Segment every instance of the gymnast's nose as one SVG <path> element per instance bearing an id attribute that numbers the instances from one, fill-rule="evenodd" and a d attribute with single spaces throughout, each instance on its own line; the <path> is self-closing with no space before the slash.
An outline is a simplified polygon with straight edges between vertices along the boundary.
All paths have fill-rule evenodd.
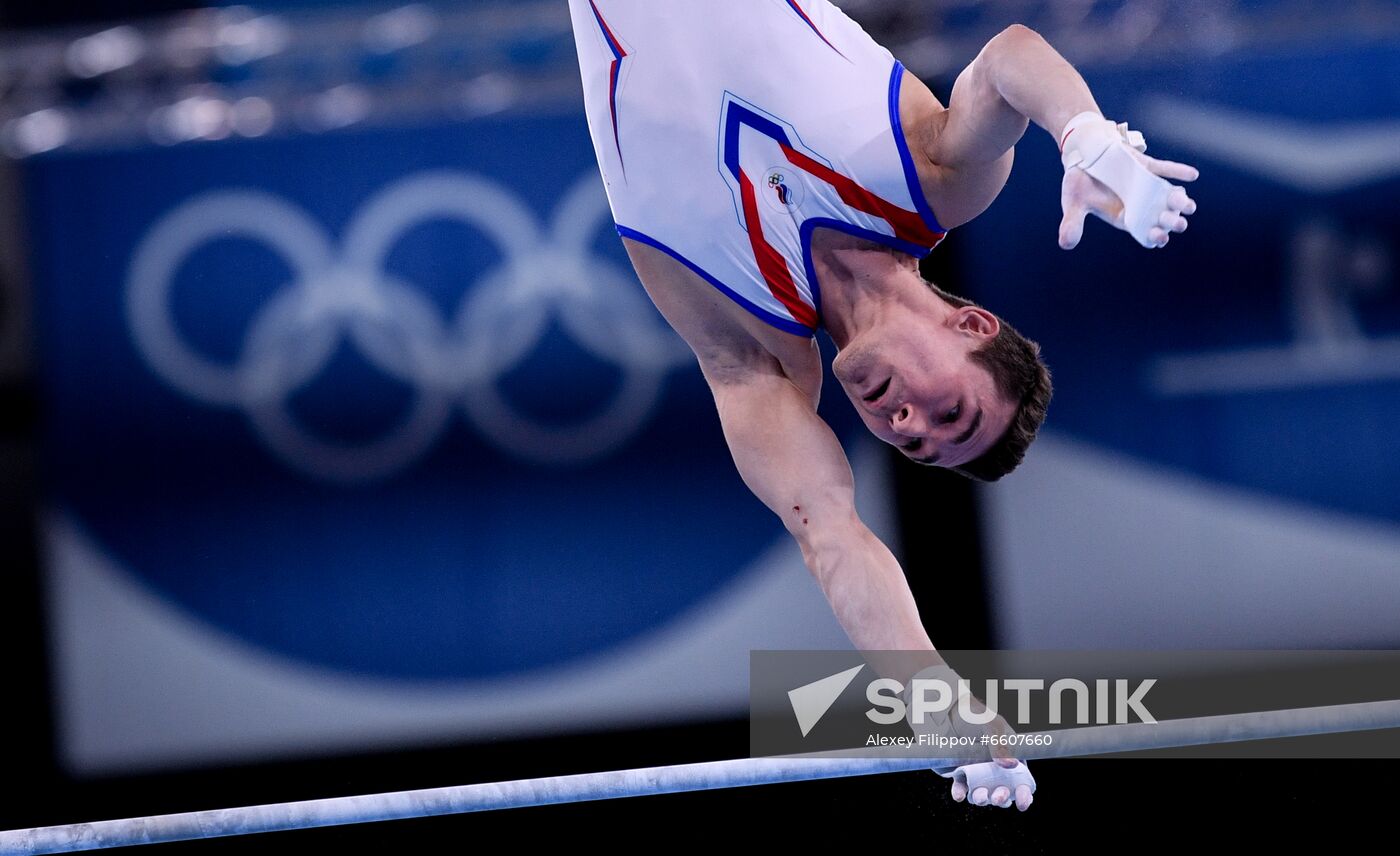
<path id="1" fill-rule="evenodd" d="M 909 437 L 922 436 L 927 427 L 922 417 L 913 405 L 906 403 L 899 406 L 891 416 L 891 426 L 894 431 Z"/>

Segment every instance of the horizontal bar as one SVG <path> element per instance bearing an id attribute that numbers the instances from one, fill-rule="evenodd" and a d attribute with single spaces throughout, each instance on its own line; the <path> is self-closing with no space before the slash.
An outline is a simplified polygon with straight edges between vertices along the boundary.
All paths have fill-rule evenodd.
<path id="1" fill-rule="evenodd" d="M 861 759 L 756 758 L 604 772 L 369 795 L 324 799 L 0 832 L 0 855 L 9 856 L 58 853 L 259 833 L 566 803 L 927 769 L 932 761 L 925 758 L 873 758 Z"/>
<path id="2" fill-rule="evenodd" d="M 1043 732 L 1054 737 L 1051 745 L 1016 748 L 1016 757 L 1028 760 L 1062 757 L 1074 757 L 1329 734 L 1400 728 L 1400 700 L 1381 701 L 1165 720 L 1156 722 L 1085 727 Z"/>
<path id="3" fill-rule="evenodd" d="M 854 757 L 855 749 L 836 757 L 802 756 L 740 759 L 284 803 L 0 832 L 0 856 L 29 856 L 147 844 L 566 803 L 930 769 L 940 759 L 889 754 L 879 757 Z M 1022 759 L 1079 756 L 1400 727 L 1400 701 L 1387 701 L 1070 729 L 1040 733 L 1052 739 L 1047 745 L 1027 745 L 1014 751 Z"/>

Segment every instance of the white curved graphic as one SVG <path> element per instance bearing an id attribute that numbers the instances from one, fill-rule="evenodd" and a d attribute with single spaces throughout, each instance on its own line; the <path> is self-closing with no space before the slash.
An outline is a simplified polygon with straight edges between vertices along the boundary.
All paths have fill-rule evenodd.
<path id="1" fill-rule="evenodd" d="M 1293 118 L 1262 114 L 1161 95 L 1149 99 L 1140 110 L 1154 140 L 1163 140 L 1281 184 L 1309 193 L 1326 194 L 1348 190 L 1400 175 L 1400 120 L 1381 119 L 1305 124 Z"/>
<path id="2" fill-rule="evenodd" d="M 137 349 L 158 377 L 187 396 L 208 405 L 242 409 L 264 444 L 287 465 L 318 478 L 354 483 L 392 475 L 427 453 L 458 409 L 486 439 L 511 454 L 541 464 L 580 464 L 592 461 L 624 445 L 646 424 L 660 397 L 668 372 L 688 362 L 687 351 L 661 322 L 629 272 L 590 253 L 589 241 L 609 211 L 595 175 L 584 177 L 561 199 L 552 222 L 545 227 L 511 192 L 489 180 L 460 172 L 438 171 L 409 176 L 389 186 L 367 202 L 348 226 L 340 249 L 305 212 L 273 194 L 251 191 L 219 191 L 197 196 L 167 213 L 138 245 L 127 277 L 127 317 Z M 186 343 L 175 322 L 170 299 L 176 272 L 193 251 L 212 241 L 232 237 L 254 240 L 278 253 L 293 276 L 256 314 L 233 364 L 219 364 Z M 317 437 L 297 422 L 287 406 L 292 394 L 318 377 L 342 342 L 349 342 L 378 371 L 415 389 L 414 405 L 400 424 L 382 438 L 357 445 Z M 610 401 L 591 417 L 565 426 L 542 425 L 511 405 L 498 389 L 498 381 L 537 347 L 553 320 L 591 356 L 619 367 L 624 380 Z M 466 287 L 452 319 L 446 321 L 421 291 L 385 272 L 383 263 L 398 241 L 417 224 L 443 220 L 465 224 L 494 242 L 504 258 Z"/>
<path id="3" fill-rule="evenodd" d="M 722 587 L 699 598 L 684 611 L 605 650 L 524 671 L 457 680 L 398 679 L 325 668 L 257 647 L 212 625 L 144 584 L 134 570 L 93 535 L 71 508 L 49 508 L 44 515 L 50 619 L 54 630 L 55 686 L 58 697 L 60 750 L 68 769 L 85 775 L 263 760 L 328 751 L 353 751 L 632 727 L 742 715 L 749 699 L 749 651 L 778 649 L 845 650 L 851 645 L 803 562 L 797 546 L 775 523 L 773 538 Z M 868 526 L 885 542 L 897 545 L 887 456 L 873 438 L 857 437 L 850 450 L 859 507 Z"/>
<path id="4" fill-rule="evenodd" d="M 1002 648 L 1119 650 L 1152 649 L 1393 648 L 1400 637 L 1395 618 L 1400 593 L 1400 525 L 1259 494 L 1153 464 L 1051 431 L 1043 434 L 1017 474 L 1013 489 L 990 488 L 980 492 L 988 514 L 990 586 Z"/>

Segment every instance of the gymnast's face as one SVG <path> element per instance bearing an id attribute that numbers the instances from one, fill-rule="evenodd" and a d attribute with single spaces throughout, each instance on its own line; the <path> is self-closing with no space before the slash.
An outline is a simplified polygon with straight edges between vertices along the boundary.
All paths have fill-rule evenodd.
<path id="1" fill-rule="evenodd" d="M 998 392 L 990 372 L 969 356 L 997 335 L 1000 325 L 996 316 L 978 307 L 949 308 L 930 317 L 921 313 L 900 313 L 855 337 L 834 359 L 833 371 L 871 433 L 919 463 L 949 467 L 963 465 L 981 456 L 1004 434 L 1014 415 L 1015 406 Z"/>

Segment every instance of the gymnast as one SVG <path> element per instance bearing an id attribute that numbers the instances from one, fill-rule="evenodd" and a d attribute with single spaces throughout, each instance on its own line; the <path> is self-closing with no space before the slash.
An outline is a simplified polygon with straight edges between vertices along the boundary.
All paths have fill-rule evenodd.
<path id="1" fill-rule="evenodd" d="M 860 650 L 935 651 L 896 558 L 861 522 L 854 505 L 853 477 L 840 443 L 816 411 L 824 371 L 814 334 L 824 328 L 838 349 L 831 370 L 869 430 L 915 463 L 946 467 L 977 480 L 996 481 L 1019 465 L 1045 417 L 1052 386 L 1038 347 L 995 314 L 923 280 L 918 263 L 953 229 L 986 211 L 1008 180 L 1016 144 L 1033 121 L 1059 146 L 1064 169 L 1058 242 L 1066 251 L 1079 245 L 1089 213 L 1129 234 L 1143 247 L 1159 248 L 1185 229 L 1196 204 L 1172 180 L 1193 181 L 1196 168 L 1146 156 L 1142 135 L 1104 117 L 1081 75 L 1035 32 L 1018 24 L 996 34 L 958 77 L 946 105 L 829 0 L 569 0 L 590 132 L 615 221 L 641 282 L 663 316 L 692 349 L 711 390 L 734 462 L 746 485 L 780 517 L 853 644 Z M 949 769 L 954 799 L 1025 810 L 1035 784 L 1020 764 L 1002 785 L 967 792 L 966 776 Z"/>

